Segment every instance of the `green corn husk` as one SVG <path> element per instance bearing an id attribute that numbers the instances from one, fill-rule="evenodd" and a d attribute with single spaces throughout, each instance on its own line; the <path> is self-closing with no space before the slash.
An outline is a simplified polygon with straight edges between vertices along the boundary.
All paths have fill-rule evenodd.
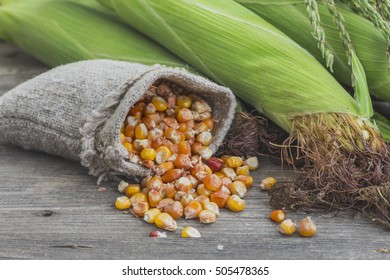
<path id="1" fill-rule="evenodd" d="M 98 0 L 114 11 L 131 26 L 153 39 L 195 67 L 210 78 L 229 87 L 246 102 L 252 105 L 290 133 L 284 149 L 284 158 L 292 160 L 289 153 L 294 146 L 298 146 L 298 157 L 305 162 L 305 166 L 297 171 L 294 181 L 287 185 L 283 185 L 274 192 L 271 201 L 276 206 L 291 207 L 295 205 L 317 209 L 353 207 L 367 213 L 385 225 L 390 226 L 390 211 L 385 200 L 380 200 L 384 192 L 390 196 L 390 186 L 378 186 L 390 181 L 390 151 L 375 125 L 367 119 L 372 113 L 371 101 L 366 87 L 364 72 L 355 54 L 352 53 L 353 74 L 357 82 L 354 100 L 315 58 L 275 27 L 237 3 L 226 0 L 164 0 Z"/>
<path id="2" fill-rule="evenodd" d="M 14 43 L 28 53 L 50 66 L 55 66 L 84 59 L 114 59 L 141 63 L 150 65 L 158 63 L 170 66 L 185 66 L 185 63 L 163 48 L 159 46 L 139 33 L 120 22 L 95 1 L 89 0 L 76 1 L 58 0 L 0 0 L 0 38 Z"/>
<path id="3" fill-rule="evenodd" d="M 336 1 L 336 8 L 344 19 L 344 23 L 352 44 L 362 64 L 366 74 L 370 93 L 384 100 L 390 101 L 390 78 L 388 58 L 386 54 L 387 48 L 387 44 L 386 40 L 379 30 L 369 21 L 351 10 L 347 5 Z M 325 65 L 327 64 L 326 57 L 318 48 L 318 44 L 317 40 L 313 38 L 313 28 L 310 23 L 308 11 L 304 0 L 235 0 L 257 14 L 279 29 L 300 45 L 306 49 L 319 61 Z M 328 49 L 334 54 L 333 75 L 340 83 L 351 86 L 351 68 L 348 64 L 348 59 L 344 45 L 332 15 L 322 1 L 317 1 L 318 7 L 320 25 L 323 29 L 325 34 L 325 45 L 322 50 Z"/>

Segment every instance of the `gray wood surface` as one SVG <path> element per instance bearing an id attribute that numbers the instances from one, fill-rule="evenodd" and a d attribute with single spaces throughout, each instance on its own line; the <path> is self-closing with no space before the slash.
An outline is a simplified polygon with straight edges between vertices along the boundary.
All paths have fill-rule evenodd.
<path id="1" fill-rule="evenodd" d="M 178 220 L 179 227 L 190 225 L 194 226 L 203 234 L 201 239 L 181 239 L 179 230 L 173 233 L 168 233 L 168 238 L 149 238 L 148 234 L 154 227 L 131 215 L 122 213 L 114 209 L 113 203 L 118 194 L 114 183 L 104 183 L 107 192 L 97 192 L 96 182 L 79 163 L 33 151 L 28 151 L 9 145 L 2 145 L 0 149 L 0 259 L 390 259 L 390 254 L 377 252 L 381 249 L 390 249 L 390 236 L 389 232 L 365 219 L 347 213 L 333 218 L 315 215 L 311 215 L 318 226 L 318 235 L 312 238 L 302 238 L 296 235 L 288 237 L 280 235 L 277 231 L 277 225 L 268 220 L 270 209 L 268 195 L 255 186 L 251 188 L 246 200 L 246 210 L 240 213 L 223 211 L 215 224 L 203 225 L 196 221 Z M 0 95 L 20 83 L 46 70 L 45 66 L 8 44 L 0 43 Z M 270 163 L 265 159 L 261 159 L 261 168 L 254 173 L 256 185 L 266 176 L 273 176 L 282 182 L 292 174 L 288 171 L 282 171 L 281 167 Z M 288 216 L 297 222 L 306 213 L 288 213 Z M 216 249 L 219 244 L 223 245 L 223 250 Z"/>

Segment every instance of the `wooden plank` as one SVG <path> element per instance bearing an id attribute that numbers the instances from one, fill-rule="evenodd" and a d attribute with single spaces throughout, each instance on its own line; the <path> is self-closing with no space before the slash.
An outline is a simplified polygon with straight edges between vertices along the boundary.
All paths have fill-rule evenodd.
<path id="1" fill-rule="evenodd" d="M 1 145 L 0 153 L 0 259 L 7 259 L 390 259 L 390 255 L 375 251 L 382 248 L 390 249 L 390 239 L 389 232 L 365 219 L 354 217 L 349 213 L 333 218 L 316 215 L 312 215 L 318 227 L 318 236 L 312 238 L 288 237 L 280 235 L 277 231 L 277 225 L 269 221 L 268 215 L 271 210 L 267 194 L 252 186 L 246 199 L 246 210 L 240 213 L 234 213 L 224 210 L 215 224 L 203 225 L 196 221 L 178 220 L 179 228 L 189 225 L 196 227 L 202 234 L 202 238 L 189 240 L 180 238 L 180 230 L 168 234 L 168 238 L 149 238 L 148 234 L 154 227 L 129 214 L 124 214 L 114 209 L 113 202 L 118 195 L 115 182 L 107 182 L 102 185 L 107 188 L 107 192 L 97 192 L 96 182 L 79 163 L 33 151 L 27 151 L 8 145 Z M 0 94 L 23 81 L 44 71 L 46 67 L 7 44 L 0 43 Z M 291 175 L 290 171 L 282 170 L 280 166 L 272 164 L 265 159 L 261 159 L 261 168 L 254 173 L 256 186 L 265 176 L 273 176 L 280 181 L 285 180 Z M 288 213 L 289 217 L 296 221 L 306 213 Z M 216 249 L 219 244 L 224 245 L 223 250 Z"/>

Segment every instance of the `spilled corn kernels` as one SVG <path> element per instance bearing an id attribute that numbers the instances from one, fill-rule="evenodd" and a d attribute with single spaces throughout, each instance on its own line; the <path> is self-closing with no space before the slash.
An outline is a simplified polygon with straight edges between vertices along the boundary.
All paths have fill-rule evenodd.
<path id="1" fill-rule="evenodd" d="M 118 185 L 118 190 L 128 196 L 118 198 L 116 203 L 118 210 L 129 209 L 147 222 L 165 230 L 174 231 L 177 227 L 176 220 L 182 217 L 186 219 L 198 219 L 203 223 L 214 223 L 220 214 L 220 208 L 227 208 L 235 212 L 244 210 L 246 202 L 242 199 L 246 196 L 247 190 L 253 183 L 253 178 L 249 175 L 250 171 L 258 168 L 258 161 L 256 157 L 246 159 L 236 156 L 213 157 L 213 150 L 209 147 L 213 141 L 214 124 L 212 107 L 201 97 L 169 82 L 160 81 L 150 87 L 146 94 L 135 104 L 126 117 L 121 130 L 119 139 L 128 155 L 128 160 L 152 170 L 155 175 L 143 178 L 140 184 L 129 184 L 123 181 Z M 200 237 L 199 233 L 195 228 L 187 227 L 182 230 L 182 237 Z"/>

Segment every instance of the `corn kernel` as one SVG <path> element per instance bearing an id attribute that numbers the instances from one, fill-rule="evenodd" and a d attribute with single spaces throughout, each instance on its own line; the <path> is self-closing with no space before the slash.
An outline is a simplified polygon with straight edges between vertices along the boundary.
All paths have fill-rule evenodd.
<path id="1" fill-rule="evenodd" d="M 181 191 L 188 193 L 189 190 L 193 188 L 193 185 L 190 179 L 186 177 L 180 177 L 175 183 L 176 188 Z"/>
<path id="2" fill-rule="evenodd" d="M 163 182 L 160 176 L 156 175 L 157 176 L 153 176 L 147 183 L 146 186 L 148 189 L 152 189 L 157 190 L 161 189 L 163 185 Z"/>
<path id="3" fill-rule="evenodd" d="M 182 197 L 186 195 L 187 195 L 187 193 L 183 191 L 180 191 L 180 190 L 176 192 L 174 199 L 176 201 L 181 201 Z"/>
<path id="4" fill-rule="evenodd" d="M 211 148 L 207 147 L 203 147 L 199 149 L 199 152 L 198 152 L 201 157 L 206 160 L 210 159 L 213 156 L 213 152 Z"/>
<path id="5" fill-rule="evenodd" d="M 210 211 L 214 212 L 217 217 L 221 214 L 220 213 L 218 205 L 214 202 L 212 202 L 208 201 L 203 204 L 203 208 L 206 210 L 210 210 Z"/>
<path id="6" fill-rule="evenodd" d="M 212 139 L 212 134 L 210 132 L 206 131 L 204 132 L 203 132 L 198 135 L 197 134 L 196 140 L 200 143 L 205 146 L 209 146 L 211 144 L 213 137 Z"/>
<path id="7" fill-rule="evenodd" d="M 156 97 L 153 97 L 151 103 L 155 106 L 156 110 L 160 112 L 164 111 L 168 108 L 168 104 L 166 100 L 163 98 L 158 96 L 154 96 Z"/>
<path id="8" fill-rule="evenodd" d="M 278 222 L 278 223 L 283 221 L 285 218 L 285 212 L 282 210 L 275 210 L 271 212 L 269 216 L 272 221 Z"/>
<path id="9" fill-rule="evenodd" d="M 172 91 L 172 90 L 169 85 L 169 84 L 162 82 L 164 83 L 159 84 L 157 88 L 157 92 L 156 93 L 160 96 L 168 96 Z"/>
<path id="10" fill-rule="evenodd" d="M 220 159 L 215 157 L 213 157 L 208 160 L 207 159 L 207 164 L 209 167 L 213 172 L 220 172 L 222 170 L 224 163 L 225 162 Z"/>
<path id="11" fill-rule="evenodd" d="M 128 142 L 124 142 L 123 145 L 128 152 L 131 153 L 136 153 L 136 149 L 134 148 L 133 144 Z"/>
<path id="12" fill-rule="evenodd" d="M 174 129 L 175 130 L 179 129 L 180 125 L 179 127 L 178 121 L 175 118 L 171 117 L 165 117 L 164 119 L 163 117 L 163 122 L 169 127 Z"/>
<path id="13" fill-rule="evenodd" d="M 261 182 L 260 187 L 261 190 L 268 190 L 266 191 L 270 190 L 271 187 L 276 183 L 276 179 L 272 177 L 268 177 L 266 178 Z"/>
<path id="14" fill-rule="evenodd" d="M 204 209 L 203 208 L 200 202 L 196 201 L 192 201 L 187 204 L 187 205 L 184 209 L 184 214 L 186 219 L 190 219 L 199 217 L 200 212 Z"/>
<path id="15" fill-rule="evenodd" d="M 152 231 L 149 233 L 149 237 L 154 237 L 158 238 L 163 237 L 161 238 L 166 238 L 167 236 L 165 232 L 155 231 L 156 230 Z"/>
<path id="16" fill-rule="evenodd" d="M 203 122 L 208 128 L 211 132 L 214 128 L 214 119 L 213 121 L 210 117 L 209 119 L 205 119 Z"/>
<path id="17" fill-rule="evenodd" d="M 231 191 L 225 186 L 223 185 L 220 191 L 225 193 L 229 195 L 230 196 L 231 195 Z"/>
<path id="18" fill-rule="evenodd" d="M 118 186 L 118 190 L 119 192 L 124 193 L 125 191 L 125 190 L 129 184 L 127 182 L 123 181 L 121 181 Z"/>
<path id="19" fill-rule="evenodd" d="M 235 180 L 236 176 L 237 178 L 235 171 L 231 168 L 226 168 L 228 167 L 222 169 L 222 173 L 227 177 L 232 180 Z"/>
<path id="20" fill-rule="evenodd" d="M 172 141 L 174 143 L 179 143 L 181 141 L 185 140 L 185 135 L 179 131 L 171 127 L 168 127 L 164 132 L 164 136 L 168 139 Z"/>
<path id="21" fill-rule="evenodd" d="M 125 192 L 128 197 L 129 197 L 133 196 L 135 193 L 139 193 L 141 190 L 140 185 L 138 184 L 130 184 L 126 187 Z"/>
<path id="22" fill-rule="evenodd" d="M 201 171 L 197 172 L 195 176 L 197 180 L 202 181 L 203 181 L 206 176 L 210 175 L 208 172 L 204 171 Z"/>
<path id="23" fill-rule="evenodd" d="M 244 166 L 237 167 L 235 173 L 236 171 L 236 175 L 248 175 L 249 173 L 249 166 L 247 165 L 242 165 Z"/>
<path id="24" fill-rule="evenodd" d="M 249 169 L 250 170 L 252 171 L 257 169 L 259 167 L 258 158 L 256 157 L 251 157 L 245 160 L 245 164 L 248 165 Z"/>
<path id="25" fill-rule="evenodd" d="M 306 217 L 302 219 L 301 218 L 298 229 L 299 234 L 304 237 L 310 237 L 316 234 L 317 230 L 317 229 L 314 223 L 310 217 Z"/>
<path id="26" fill-rule="evenodd" d="M 159 128 L 155 128 L 150 130 L 149 130 L 148 134 L 148 138 L 150 138 L 150 140 L 154 141 L 163 136 L 163 130 L 162 130 Z"/>
<path id="27" fill-rule="evenodd" d="M 179 129 L 177 129 L 181 132 L 185 133 L 188 129 L 188 127 L 186 123 L 179 123 Z"/>
<path id="28" fill-rule="evenodd" d="M 209 131 L 209 129 L 207 125 L 203 122 L 201 122 L 196 124 L 195 123 L 194 129 L 196 133 L 196 134 L 200 134 L 200 133 Z"/>
<path id="29" fill-rule="evenodd" d="M 153 105 L 155 104 L 150 103 L 146 105 L 144 109 L 144 114 L 147 115 L 153 114 L 157 112 L 155 111 L 157 111 L 155 106 Z"/>
<path id="30" fill-rule="evenodd" d="M 146 188 L 147 186 L 148 181 L 154 177 L 150 175 L 149 175 L 145 177 L 141 180 L 141 186 L 142 188 Z"/>
<path id="31" fill-rule="evenodd" d="M 238 212 L 244 210 L 245 206 L 245 201 L 241 199 L 238 195 L 232 195 L 228 198 L 227 202 L 227 206 L 229 209 L 230 210 L 234 212 Z"/>
<path id="32" fill-rule="evenodd" d="M 165 230 L 171 231 L 175 231 L 177 228 L 177 224 L 176 222 L 169 214 L 165 213 L 160 213 L 155 219 L 155 224 L 156 226 Z"/>
<path id="33" fill-rule="evenodd" d="M 133 203 L 132 212 L 135 214 L 140 217 L 144 217 L 144 215 L 149 209 L 149 203 L 147 202 L 138 202 L 134 204 Z"/>
<path id="34" fill-rule="evenodd" d="M 226 163 L 227 167 L 234 168 L 241 166 L 243 162 L 242 158 L 234 156 L 230 157 L 226 160 Z"/>
<path id="35" fill-rule="evenodd" d="M 221 190 L 222 191 L 215 192 L 210 195 L 210 199 L 212 203 L 213 202 L 217 204 L 219 208 L 223 208 L 226 207 L 228 199 L 230 196 L 230 195 L 226 193 Z"/>
<path id="36" fill-rule="evenodd" d="M 168 183 L 169 184 L 164 184 L 160 191 L 163 197 L 168 198 L 174 198 L 177 192 L 177 191 L 174 184 Z"/>
<path id="37" fill-rule="evenodd" d="M 124 196 L 121 196 L 116 198 L 115 205 L 116 209 L 121 210 L 125 210 L 131 207 L 131 202 L 128 197 Z"/>
<path id="38" fill-rule="evenodd" d="M 158 203 L 157 208 L 161 210 L 163 212 L 165 211 L 165 207 L 170 204 L 174 203 L 174 200 L 171 198 L 165 198 L 163 199 Z"/>
<path id="39" fill-rule="evenodd" d="M 184 210 L 182 204 L 178 201 L 174 201 L 173 203 L 169 204 L 164 208 L 164 212 L 168 213 L 174 220 L 178 219 L 183 216 L 183 212 Z"/>
<path id="40" fill-rule="evenodd" d="M 253 182 L 253 177 L 252 177 L 249 175 L 240 175 L 236 177 L 237 182 L 238 181 L 242 181 L 245 185 L 248 188 L 252 186 Z"/>
<path id="41" fill-rule="evenodd" d="M 162 198 L 161 193 L 160 195 L 159 191 L 153 189 L 149 191 L 147 195 L 148 196 L 148 200 L 151 207 L 157 207 L 160 202 L 161 202 Z"/>
<path id="42" fill-rule="evenodd" d="M 188 226 L 188 227 L 183 228 L 181 235 L 184 238 L 200 238 L 201 236 L 200 232 L 196 229 L 192 227 Z"/>
<path id="43" fill-rule="evenodd" d="M 222 181 L 217 175 L 213 174 L 207 174 L 203 180 L 204 187 L 205 186 L 208 190 L 215 192 L 220 190 L 222 186 Z"/>
<path id="44" fill-rule="evenodd" d="M 199 155 L 201 147 L 202 149 L 203 147 L 203 145 L 202 144 L 198 142 L 194 142 L 191 146 L 191 150 L 192 154 Z"/>
<path id="45" fill-rule="evenodd" d="M 228 187 L 228 188 L 231 192 L 233 195 L 237 195 L 241 198 L 244 198 L 246 196 L 247 192 L 247 188 L 243 182 L 239 181 L 233 181 Z"/>
<path id="46" fill-rule="evenodd" d="M 145 194 L 148 198 L 148 195 L 150 191 L 151 190 L 147 188 L 143 188 L 141 191 L 141 193 Z"/>
<path id="47" fill-rule="evenodd" d="M 212 117 L 211 112 L 207 111 L 207 112 L 200 113 L 198 119 L 196 120 L 203 121 L 210 119 Z"/>
<path id="48" fill-rule="evenodd" d="M 233 182 L 230 178 L 226 177 L 225 177 L 221 178 L 221 179 L 223 186 L 227 187 Z"/>
<path id="49" fill-rule="evenodd" d="M 182 95 L 178 95 L 180 96 L 177 96 L 176 101 L 177 106 L 183 108 L 190 108 L 192 104 L 192 101 L 190 97 Z"/>
<path id="50" fill-rule="evenodd" d="M 151 160 L 153 161 L 155 159 L 156 155 L 156 150 L 155 150 L 152 148 L 144 148 L 141 152 L 141 158 L 144 160 Z"/>
<path id="51" fill-rule="evenodd" d="M 157 164 L 160 164 L 165 162 L 170 158 L 172 154 L 169 148 L 165 146 L 161 146 L 156 149 L 156 153 L 155 160 Z"/>
<path id="52" fill-rule="evenodd" d="M 210 196 L 213 192 L 205 187 L 204 184 L 199 184 L 197 188 L 197 193 L 200 195 Z"/>
<path id="53" fill-rule="evenodd" d="M 120 133 L 120 142 L 123 144 L 125 142 L 125 138 L 126 136 L 122 133 Z"/>
<path id="54" fill-rule="evenodd" d="M 168 171 L 174 169 L 174 164 L 171 162 L 166 162 L 162 163 L 155 167 L 155 171 L 157 175 L 161 175 L 160 176 L 164 174 Z"/>
<path id="55" fill-rule="evenodd" d="M 210 202 L 210 200 L 208 196 L 202 195 L 200 195 L 196 197 L 195 200 L 196 201 L 200 202 L 202 205 L 203 207 L 205 203 Z"/>
<path id="56" fill-rule="evenodd" d="M 185 140 L 190 140 L 194 138 L 196 134 L 196 131 L 194 129 L 190 128 L 189 128 L 184 132 Z M 188 123 L 187 126 L 188 128 Z"/>
<path id="57" fill-rule="evenodd" d="M 291 219 L 288 219 L 281 222 L 279 228 L 279 232 L 286 235 L 290 235 L 294 233 L 296 230 L 296 226 L 292 221 Z"/>
<path id="58" fill-rule="evenodd" d="M 152 130 L 157 128 L 157 124 L 153 121 L 153 119 L 147 116 L 142 119 L 142 123 L 145 125 L 148 130 L 148 136 L 149 134 L 149 130 Z"/>
<path id="59" fill-rule="evenodd" d="M 127 121 L 127 125 L 130 125 L 134 127 L 140 123 L 140 119 L 133 116 L 128 116 L 126 120 Z"/>
<path id="60" fill-rule="evenodd" d="M 139 151 L 143 150 L 142 149 L 150 147 L 150 141 L 147 139 L 135 139 L 133 143 L 134 148 Z"/>
<path id="61" fill-rule="evenodd" d="M 161 211 L 159 209 L 155 208 L 152 208 L 145 212 L 144 216 L 144 220 L 148 223 L 154 224 L 155 222 L 156 217 L 161 214 Z"/>
<path id="62" fill-rule="evenodd" d="M 190 155 L 184 154 L 179 154 L 174 161 L 175 168 L 177 168 L 187 170 L 193 167 L 192 164 L 191 160 L 189 156 Z"/>
<path id="63" fill-rule="evenodd" d="M 211 107 L 203 100 L 200 99 L 200 100 L 194 102 L 191 107 L 192 110 L 198 112 L 198 113 L 202 113 L 207 111 L 211 111 Z"/>
<path id="64" fill-rule="evenodd" d="M 199 214 L 199 218 L 201 223 L 210 224 L 210 223 L 214 223 L 216 220 L 216 215 L 213 211 L 209 210 L 202 210 Z"/>
<path id="65" fill-rule="evenodd" d="M 185 195 L 184 194 L 180 201 L 180 203 L 181 203 L 183 207 L 185 207 L 192 201 L 194 201 L 194 199 L 192 195 L 188 194 Z"/>
<path id="66" fill-rule="evenodd" d="M 126 137 L 128 137 L 133 138 L 135 134 L 135 126 L 131 125 L 127 125 L 124 131 L 125 138 Z"/>
<path id="67" fill-rule="evenodd" d="M 162 174 L 162 179 L 164 183 L 172 182 L 173 181 L 179 179 L 182 175 L 182 170 L 178 169 L 170 169 L 172 170 L 168 170 L 163 176 Z"/>
<path id="68" fill-rule="evenodd" d="M 177 146 L 178 146 L 178 153 L 181 154 L 191 155 L 191 146 L 188 142 L 184 141 L 180 141 L 182 142 L 179 142 Z"/>
<path id="69" fill-rule="evenodd" d="M 147 202 L 147 197 L 144 193 L 140 192 L 139 193 L 135 193 L 130 199 L 132 205 L 135 205 L 136 203 L 143 202 Z"/>
<path id="70" fill-rule="evenodd" d="M 148 132 L 148 130 L 145 124 L 141 123 L 135 127 L 135 131 L 134 134 L 135 138 L 142 140 L 147 138 Z"/>

